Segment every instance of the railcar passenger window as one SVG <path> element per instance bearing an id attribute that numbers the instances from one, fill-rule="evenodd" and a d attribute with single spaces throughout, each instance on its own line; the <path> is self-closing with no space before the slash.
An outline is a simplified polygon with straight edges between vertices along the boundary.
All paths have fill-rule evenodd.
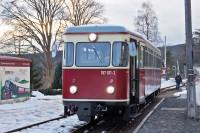
<path id="1" fill-rule="evenodd" d="M 140 51 L 139 58 L 139 67 L 142 68 L 144 67 L 144 50 L 143 46 L 140 46 L 140 50 L 139 53 Z"/>
<path id="2" fill-rule="evenodd" d="M 114 42 L 113 47 L 113 66 L 118 67 L 126 67 L 128 64 L 128 60 L 129 52 L 128 54 L 129 49 L 128 48 L 128 44 L 124 42 Z"/>
<path id="3" fill-rule="evenodd" d="M 145 67 L 148 67 L 148 52 L 146 48 L 145 53 Z"/>
<path id="4" fill-rule="evenodd" d="M 63 66 L 70 67 L 68 66 L 73 66 L 74 62 L 74 45 L 75 44 L 68 42 L 64 44 L 64 48 L 63 61 Z"/>

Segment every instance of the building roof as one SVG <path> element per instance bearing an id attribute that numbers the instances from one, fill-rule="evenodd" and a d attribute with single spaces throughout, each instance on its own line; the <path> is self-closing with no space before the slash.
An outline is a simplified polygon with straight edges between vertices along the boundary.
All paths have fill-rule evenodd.
<path id="1" fill-rule="evenodd" d="M 21 62 L 29 62 L 30 64 L 31 60 L 23 58 L 16 57 L 8 56 L 1 56 L 0 54 L 0 61 L 8 61 Z"/>

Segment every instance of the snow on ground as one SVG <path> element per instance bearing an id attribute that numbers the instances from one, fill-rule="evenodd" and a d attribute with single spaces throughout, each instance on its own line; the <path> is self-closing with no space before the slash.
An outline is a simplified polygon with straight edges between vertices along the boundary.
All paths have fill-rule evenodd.
<path id="1" fill-rule="evenodd" d="M 44 97 L 44 94 L 43 94 L 38 91 L 32 91 L 32 96 L 37 97 Z"/>
<path id="2" fill-rule="evenodd" d="M 173 94 L 175 96 L 179 98 L 180 99 L 186 99 L 187 97 L 187 91 L 185 87 L 182 87 L 181 90 Z"/>
<path id="3" fill-rule="evenodd" d="M 197 105 L 199 105 L 200 107 L 200 67 L 197 67 L 195 68 L 197 72 L 196 80 L 195 78 L 196 82 L 196 93 Z"/>
<path id="4" fill-rule="evenodd" d="M 196 91 L 196 103 L 199 107 L 200 105 L 200 67 L 196 67 L 195 69 L 196 73 L 195 83 Z M 175 93 L 174 92 L 174 96 L 177 96 L 178 98 L 182 98 L 186 99 L 187 97 L 187 92 L 186 87 L 181 87 L 181 90 Z M 187 82 L 185 81 L 184 81 L 182 82 Z"/>
<path id="5" fill-rule="evenodd" d="M 175 79 L 173 78 L 168 79 L 170 80 L 161 79 L 161 89 L 167 87 L 176 85 Z M 175 92 L 173 95 L 180 98 L 187 98 L 187 92 L 186 87 L 181 87 L 179 91 Z M 181 82 L 186 83 L 186 80 L 185 79 Z"/>
<path id="6" fill-rule="evenodd" d="M 171 78 L 168 80 L 162 78 L 161 81 L 161 89 L 167 87 L 176 85 L 175 78 Z M 183 78 L 182 83 L 186 83 L 186 79 L 184 79 Z"/>
<path id="7" fill-rule="evenodd" d="M 176 85 L 175 79 L 173 78 L 168 79 L 170 80 L 161 79 L 161 89 L 166 87 Z"/>
<path id="8" fill-rule="evenodd" d="M 62 99 L 61 95 L 55 96 L 42 96 L 44 95 L 37 93 L 39 92 L 34 92 L 33 94 L 38 97 L 31 97 L 30 100 L 23 102 L 19 103 L 9 104 L 0 105 L 0 133 L 3 132 L 18 128 L 29 124 L 32 124 L 46 120 L 57 117 L 62 114 L 63 114 L 63 110 Z M 77 116 L 73 116 L 68 118 L 63 119 L 60 123 L 63 123 L 66 127 L 64 128 L 66 132 L 70 130 L 74 126 L 79 125 L 84 122 L 82 122 L 78 120 Z M 52 132 L 56 130 L 56 126 L 60 126 L 58 125 L 53 125 L 55 126 L 50 126 L 48 127 L 53 129 Z M 44 131 L 46 130 L 41 130 Z"/>

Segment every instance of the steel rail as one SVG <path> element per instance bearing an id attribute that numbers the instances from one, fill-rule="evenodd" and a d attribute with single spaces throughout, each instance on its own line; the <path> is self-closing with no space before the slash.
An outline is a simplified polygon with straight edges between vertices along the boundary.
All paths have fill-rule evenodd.
<path id="1" fill-rule="evenodd" d="M 40 125 L 53 121 L 59 120 L 67 117 L 63 116 L 60 116 L 55 118 L 54 118 L 40 122 L 32 124 L 18 128 L 4 132 L 5 133 L 11 133 L 19 131 L 30 128 L 36 126 Z"/>

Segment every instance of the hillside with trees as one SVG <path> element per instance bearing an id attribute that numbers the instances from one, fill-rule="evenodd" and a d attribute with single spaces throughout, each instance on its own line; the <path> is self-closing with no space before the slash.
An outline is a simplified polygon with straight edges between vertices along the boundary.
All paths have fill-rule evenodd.
<path id="1" fill-rule="evenodd" d="M 186 61 L 185 45 L 186 44 L 177 44 L 179 45 L 167 46 L 167 65 L 168 71 L 170 74 L 171 76 L 173 73 L 173 66 L 175 66 L 177 62 L 178 59 L 178 61 L 180 66 L 180 70 L 183 74 L 184 65 L 186 64 L 185 59 Z M 200 58 L 199 60 L 200 54 L 200 45 L 196 45 L 198 44 L 194 45 L 193 46 L 193 58 L 194 64 L 195 66 L 199 66 L 200 64 Z M 159 49 L 160 49 L 162 53 L 162 57 L 164 58 L 163 52 L 164 54 L 164 49 L 163 47 L 159 47 Z"/>

